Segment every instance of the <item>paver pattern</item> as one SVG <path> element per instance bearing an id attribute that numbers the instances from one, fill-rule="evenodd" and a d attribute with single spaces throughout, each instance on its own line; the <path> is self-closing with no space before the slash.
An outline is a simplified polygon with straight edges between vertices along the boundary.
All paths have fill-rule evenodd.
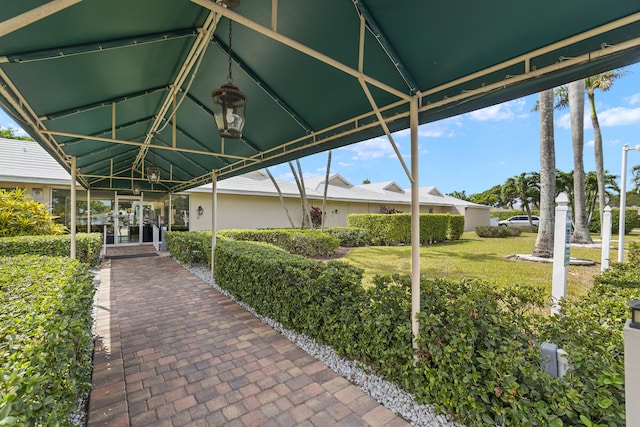
<path id="1" fill-rule="evenodd" d="M 406 422 L 232 301 L 212 288 L 168 257 L 167 256 L 106 260 L 101 272 L 96 332 L 98 336 L 95 348 L 93 382 L 89 408 L 89 426 L 408 426 Z M 152 247 L 109 248 L 108 256 L 153 251 Z"/>

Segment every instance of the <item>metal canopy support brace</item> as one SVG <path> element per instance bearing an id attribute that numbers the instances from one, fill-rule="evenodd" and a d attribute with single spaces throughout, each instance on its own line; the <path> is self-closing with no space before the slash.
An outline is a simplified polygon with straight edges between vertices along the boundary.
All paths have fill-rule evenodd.
<path id="1" fill-rule="evenodd" d="M 412 173 L 409 170 L 392 136 L 387 124 L 378 107 L 366 83 L 362 77 L 359 77 L 358 80 L 377 118 L 379 123 L 383 129 L 396 154 L 404 169 L 407 176 L 412 183 L 413 181 Z M 360 15 L 360 32 L 359 55 L 359 71 L 363 72 L 364 50 L 364 41 L 365 19 L 363 15 Z"/>
<path id="2" fill-rule="evenodd" d="M 418 145 L 418 97 L 415 95 L 410 104 L 411 157 L 411 170 L 412 174 L 411 191 L 411 283 L 412 304 L 411 315 L 413 339 L 413 347 L 417 350 L 417 339 L 419 332 L 419 323 L 416 315 L 420 312 L 420 220 L 419 216 L 420 212 L 419 176 Z"/>
<path id="3" fill-rule="evenodd" d="M 212 187 L 212 234 L 211 257 L 211 277 L 214 278 L 215 256 L 216 241 L 217 223 L 217 179 L 216 172 L 214 169 L 211 173 Z"/>
<path id="4" fill-rule="evenodd" d="M 71 230 L 71 238 L 70 257 L 74 260 L 76 257 L 76 214 L 77 210 L 76 203 L 76 176 L 77 172 L 76 161 L 76 157 L 72 157 L 71 160 L 71 222 L 70 226 Z"/>
<path id="5" fill-rule="evenodd" d="M 218 23 L 221 18 L 221 14 L 210 13 L 206 19 L 201 32 L 199 33 L 178 73 L 176 79 L 161 106 L 154 122 L 149 129 L 143 144 L 134 162 L 132 167 L 135 168 L 141 163 L 146 154 L 147 149 L 160 126 L 173 102 L 174 96 L 179 90 L 198 61 L 198 59 L 204 52 Z"/>
<path id="6" fill-rule="evenodd" d="M 402 62 L 395 50 L 382 31 L 373 17 L 373 16 L 363 1 L 359 0 L 353 0 L 354 5 L 360 14 L 361 18 L 364 18 L 367 26 L 372 34 L 376 39 L 391 61 L 398 72 L 409 88 L 412 95 L 418 92 L 418 85 L 416 81 Z"/>
<path id="7" fill-rule="evenodd" d="M 222 6 L 211 0 L 190 0 L 205 8 L 218 13 L 269 38 L 285 45 L 356 78 L 363 78 L 366 82 L 403 100 L 410 101 L 411 97 L 407 94 L 369 76 L 365 75 L 358 71 L 350 67 L 299 42 L 274 31 Z"/>
<path id="8" fill-rule="evenodd" d="M 54 0 L 48 2 L 45 4 L 0 23 L 0 37 L 4 36 L 49 16 L 67 8 L 81 1 L 82 0 Z"/>

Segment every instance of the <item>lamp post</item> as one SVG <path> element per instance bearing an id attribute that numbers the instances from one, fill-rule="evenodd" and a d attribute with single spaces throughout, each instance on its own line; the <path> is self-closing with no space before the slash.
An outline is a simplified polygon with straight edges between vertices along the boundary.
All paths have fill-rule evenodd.
<path id="1" fill-rule="evenodd" d="M 627 152 L 631 149 L 636 151 L 640 151 L 640 143 L 633 148 L 631 148 L 626 143 L 622 148 L 622 163 L 621 170 L 620 201 L 619 226 L 618 241 L 618 262 L 623 262 L 624 248 L 625 219 L 626 209 L 626 188 Z"/>

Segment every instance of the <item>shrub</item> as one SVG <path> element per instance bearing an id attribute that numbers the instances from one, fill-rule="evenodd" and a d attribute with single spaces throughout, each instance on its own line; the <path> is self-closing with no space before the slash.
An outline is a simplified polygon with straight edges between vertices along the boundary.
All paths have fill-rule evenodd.
<path id="1" fill-rule="evenodd" d="M 91 330 L 92 319 L 91 312 L 94 289 L 91 278 L 85 266 L 78 261 L 66 258 L 33 256 L 17 256 L 9 258 L 0 258 L 0 296 L 2 307 L 0 314 L 0 382 L 2 390 L 0 394 L 0 425 L 69 425 L 68 417 L 75 411 L 80 397 L 91 389 L 91 354 L 93 346 Z"/>
<path id="2" fill-rule="evenodd" d="M 0 256 L 31 255 L 36 255 L 70 257 L 71 235 L 46 235 L 44 236 L 21 236 L 0 238 Z M 99 263 L 103 239 L 101 233 L 78 233 L 76 236 L 76 256 L 80 261 L 92 266 L 98 265 Z"/>
<path id="3" fill-rule="evenodd" d="M 625 234 L 629 234 L 633 229 L 640 227 L 640 216 L 638 213 L 637 209 L 626 209 L 625 214 Z M 589 231 L 595 233 L 599 233 L 601 225 L 599 210 L 596 209 L 593 213 L 592 218 L 589 224 Z M 619 229 L 620 209 L 612 209 L 611 214 L 612 230 L 612 234 L 618 234 Z"/>
<path id="4" fill-rule="evenodd" d="M 0 237 L 6 237 L 28 235 L 48 235 L 63 234 L 65 230 L 63 226 L 54 222 L 52 217 L 44 205 L 28 198 L 22 189 L 17 189 L 9 191 L 0 188 Z"/>
<path id="5" fill-rule="evenodd" d="M 350 247 L 357 247 L 368 246 L 370 239 L 368 229 L 353 227 L 334 227 L 326 229 L 324 231 L 338 238 L 341 246 Z"/>
<path id="6" fill-rule="evenodd" d="M 495 238 L 516 237 L 521 235 L 522 231 L 519 227 L 490 226 L 478 226 L 475 230 L 476 234 L 480 237 L 487 238 Z"/>
<path id="7" fill-rule="evenodd" d="M 362 273 L 360 269 L 338 261 L 322 262 L 307 259 L 301 256 L 292 254 L 268 244 L 257 242 L 236 241 L 222 237 L 217 242 L 215 256 L 216 260 L 214 274 L 218 284 L 249 305 L 260 314 L 281 322 L 284 326 L 297 332 L 306 334 L 322 343 L 332 345 L 336 351 L 344 353 L 355 339 L 355 335 L 359 329 L 359 307 L 363 299 L 364 292 L 360 284 Z"/>
<path id="8" fill-rule="evenodd" d="M 275 229 L 266 229 L 264 230 L 222 230 L 218 232 L 218 236 L 225 236 L 236 240 L 255 241 L 269 243 L 279 247 L 291 253 L 309 257 L 327 257 L 333 255 L 340 244 L 340 240 L 336 237 L 330 234 L 315 230 Z"/>
<path id="9" fill-rule="evenodd" d="M 375 245 L 385 245 L 408 244 L 411 240 L 411 215 L 398 213 L 393 215 L 379 214 L 349 214 L 347 218 L 349 227 L 355 227 L 367 229 L 370 233 L 371 243 Z M 440 242 L 448 239 L 455 239 L 460 237 L 464 229 L 464 217 L 460 215 L 444 214 L 420 214 L 420 240 L 422 244 Z"/>
<path id="10" fill-rule="evenodd" d="M 165 232 L 165 240 L 167 249 L 171 254 L 174 259 L 181 263 L 188 265 L 206 264 L 210 266 L 211 260 L 211 249 L 212 231 L 187 232 L 181 231 Z"/>

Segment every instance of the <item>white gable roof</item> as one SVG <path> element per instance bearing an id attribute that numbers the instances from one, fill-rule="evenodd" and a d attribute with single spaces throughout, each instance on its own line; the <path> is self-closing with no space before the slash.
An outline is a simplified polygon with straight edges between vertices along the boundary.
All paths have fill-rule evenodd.
<path id="1" fill-rule="evenodd" d="M 354 186 L 352 184 L 338 173 L 334 173 L 329 176 L 329 186 L 334 186 L 346 188 L 350 188 Z M 317 176 L 319 177 L 306 178 L 304 179 L 306 188 L 311 188 L 317 190 L 324 191 L 325 176 Z"/>
<path id="2" fill-rule="evenodd" d="M 71 185 L 71 175 L 45 151 L 38 143 L 31 141 L 25 141 L 0 138 L 1 167 L 0 168 L 0 181 L 6 182 L 29 183 L 55 185 Z"/>

